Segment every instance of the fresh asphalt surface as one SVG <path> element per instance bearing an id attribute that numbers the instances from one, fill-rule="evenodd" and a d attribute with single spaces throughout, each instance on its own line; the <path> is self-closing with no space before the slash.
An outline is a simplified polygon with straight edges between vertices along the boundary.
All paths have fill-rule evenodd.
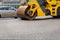
<path id="1" fill-rule="evenodd" d="M 20 18 L 16 19 L 12 18 L 0 18 L 0 40 L 9 40 L 7 39 L 12 40 L 60 40 L 60 19 L 53 19 L 39 20 L 35 20 L 31 21 L 21 20 Z"/>

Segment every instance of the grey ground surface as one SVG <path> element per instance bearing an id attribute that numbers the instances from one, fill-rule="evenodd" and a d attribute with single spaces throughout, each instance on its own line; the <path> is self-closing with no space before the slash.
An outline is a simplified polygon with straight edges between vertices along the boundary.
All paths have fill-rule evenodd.
<path id="1" fill-rule="evenodd" d="M 1 18 L 0 21 L 0 40 L 9 40 L 7 39 L 12 40 L 60 40 L 60 19 L 54 19 L 40 20 L 28 21 L 19 19 L 18 17 L 18 19 L 10 18 L 3 18 L 5 19 Z"/>

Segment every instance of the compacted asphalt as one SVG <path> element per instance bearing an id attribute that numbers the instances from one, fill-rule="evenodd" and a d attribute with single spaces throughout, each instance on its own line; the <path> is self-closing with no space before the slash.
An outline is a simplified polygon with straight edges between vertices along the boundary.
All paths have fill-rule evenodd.
<path id="1" fill-rule="evenodd" d="M 0 40 L 60 40 L 60 19 L 52 19 L 38 20 L 30 20 L 32 21 L 24 20 L 19 19 L 21 18 L 16 19 L 12 18 L 0 18 Z"/>

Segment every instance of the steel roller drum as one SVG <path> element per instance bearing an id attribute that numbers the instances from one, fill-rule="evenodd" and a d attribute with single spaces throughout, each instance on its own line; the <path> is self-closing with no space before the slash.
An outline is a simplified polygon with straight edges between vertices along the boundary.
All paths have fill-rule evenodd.
<path id="1" fill-rule="evenodd" d="M 28 6 L 20 6 L 17 11 L 17 16 L 24 20 L 24 19 L 31 20 L 36 16 L 33 17 L 30 17 L 25 14 L 27 13 L 25 13 Z"/>
<path id="2" fill-rule="evenodd" d="M 23 18 L 27 18 L 25 19 L 29 18 L 25 15 L 25 11 L 28 6 L 20 6 L 17 11 L 17 13 L 18 17 Z"/>

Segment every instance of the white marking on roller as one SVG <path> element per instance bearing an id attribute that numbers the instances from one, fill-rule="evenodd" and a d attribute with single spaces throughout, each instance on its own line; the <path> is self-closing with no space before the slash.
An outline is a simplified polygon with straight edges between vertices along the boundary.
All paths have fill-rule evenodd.
<path id="1" fill-rule="evenodd" d="M 29 6 L 21 6 L 18 8 L 24 8 L 22 7 L 26 8 Z"/>

